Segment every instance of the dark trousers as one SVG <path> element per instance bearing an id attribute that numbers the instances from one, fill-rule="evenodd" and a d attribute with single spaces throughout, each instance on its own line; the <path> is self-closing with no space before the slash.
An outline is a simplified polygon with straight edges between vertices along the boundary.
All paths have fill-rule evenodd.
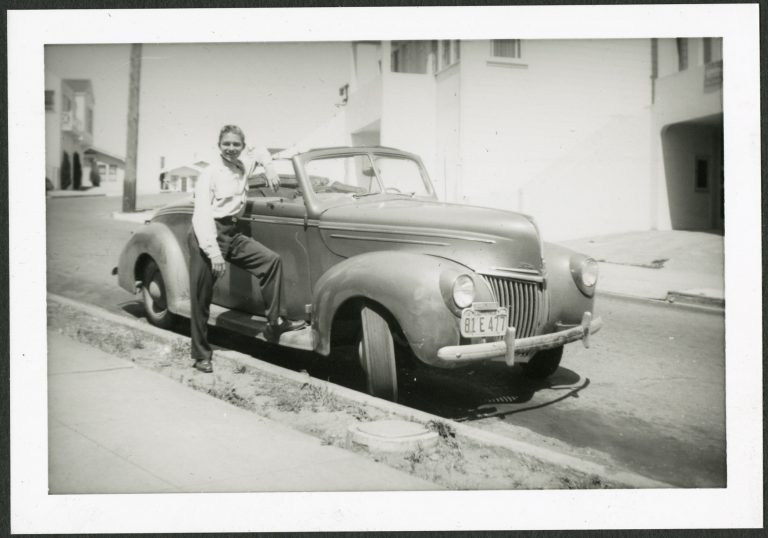
<path id="1" fill-rule="evenodd" d="M 255 240 L 238 232 L 236 224 L 232 219 L 223 222 L 216 220 L 217 241 L 225 260 L 232 264 L 249 272 L 258 278 L 266 311 L 265 315 L 269 323 L 277 323 L 280 312 L 282 288 L 282 267 L 279 255 Z M 211 359 L 212 350 L 207 337 L 208 321 L 213 293 L 214 280 L 211 261 L 200 247 L 193 230 L 191 228 L 188 238 L 190 258 L 191 340 L 191 355 L 194 360 Z"/>

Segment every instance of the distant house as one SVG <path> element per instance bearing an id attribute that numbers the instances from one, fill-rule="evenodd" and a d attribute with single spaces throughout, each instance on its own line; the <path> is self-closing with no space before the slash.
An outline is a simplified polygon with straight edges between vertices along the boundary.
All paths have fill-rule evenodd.
<path id="1" fill-rule="evenodd" d="M 107 194 L 117 195 L 122 194 L 123 185 L 125 170 L 125 162 L 123 158 L 101 149 L 92 147 L 84 151 L 85 159 L 87 166 L 83 169 L 89 171 L 83 175 L 88 180 L 87 182 L 90 186 L 90 173 L 91 169 L 96 169 L 100 177 L 99 186 Z"/>
<path id="2" fill-rule="evenodd" d="M 208 166 L 207 161 L 199 161 L 190 165 L 183 165 L 172 168 L 161 170 L 161 191 L 166 192 L 193 192 L 197 179 L 204 168 Z"/>

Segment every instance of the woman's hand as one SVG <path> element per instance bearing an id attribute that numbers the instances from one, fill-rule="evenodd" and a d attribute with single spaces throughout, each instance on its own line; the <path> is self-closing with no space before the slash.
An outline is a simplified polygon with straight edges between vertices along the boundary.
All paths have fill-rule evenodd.
<path id="1" fill-rule="evenodd" d="M 215 279 L 217 279 L 225 273 L 226 267 L 225 262 L 222 256 L 216 256 L 211 259 L 212 272 Z"/>

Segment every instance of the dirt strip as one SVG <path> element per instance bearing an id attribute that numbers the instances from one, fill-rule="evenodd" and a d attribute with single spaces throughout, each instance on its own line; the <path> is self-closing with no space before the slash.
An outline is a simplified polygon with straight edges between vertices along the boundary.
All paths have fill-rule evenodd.
<path id="1" fill-rule="evenodd" d="M 235 351 L 215 351 L 215 370 L 214 374 L 202 374 L 191 368 L 188 337 L 150 326 L 145 321 L 123 317 L 96 307 L 49 293 L 48 298 L 48 319 L 49 329 L 166 375 L 192 388 L 319 438 L 324 443 L 341 447 L 430 481 L 443 488 L 462 490 L 487 489 L 584 489 L 607 488 L 665 488 L 669 485 L 635 474 L 578 458 L 389 402 L 297 372 L 276 366 Z M 393 454 L 373 452 L 348 442 L 347 431 L 351 424 L 387 418 L 402 418 L 423 424 L 441 435 L 437 447 Z"/>

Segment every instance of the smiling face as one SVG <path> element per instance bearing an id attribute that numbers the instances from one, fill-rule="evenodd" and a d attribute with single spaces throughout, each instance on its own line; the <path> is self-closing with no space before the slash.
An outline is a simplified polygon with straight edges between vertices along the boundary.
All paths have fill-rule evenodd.
<path id="1" fill-rule="evenodd" d="M 221 138 L 219 142 L 219 148 L 222 155 L 230 159 L 237 159 L 244 149 L 244 142 L 242 138 L 239 134 L 232 132 L 226 132 Z"/>

